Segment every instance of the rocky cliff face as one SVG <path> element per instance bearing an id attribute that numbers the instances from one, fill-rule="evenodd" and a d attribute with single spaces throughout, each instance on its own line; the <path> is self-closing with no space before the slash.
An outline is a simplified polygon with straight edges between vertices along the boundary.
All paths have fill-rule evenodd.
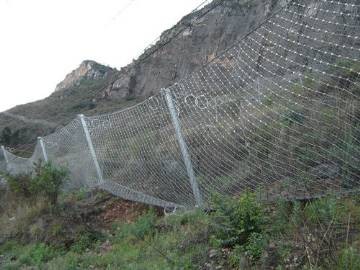
<path id="1" fill-rule="evenodd" d="M 136 61 L 120 70 L 115 81 L 106 88 L 106 95 L 113 99 L 121 99 L 127 96 L 140 96 L 147 97 L 158 92 L 161 88 L 169 86 L 185 77 L 193 71 L 205 65 L 233 44 L 240 40 L 248 33 L 288 2 L 288 0 L 256 0 L 252 1 L 242 0 L 214 0 L 210 5 L 195 13 L 185 16 L 177 25 L 163 33 L 158 43 L 149 49 Z M 298 8 L 292 19 L 298 24 L 284 23 L 283 31 L 293 30 L 288 35 L 297 35 L 299 40 L 305 44 L 305 48 L 300 48 L 295 44 L 281 40 L 274 35 L 267 37 L 268 33 L 259 42 L 265 47 L 269 46 L 267 39 L 272 39 L 283 47 L 303 53 L 307 53 L 306 46 L 313 42 L 300 34 L 306 32 L 306 26 L 313 23 L 309 15 L 314 15 L 319 12 L 318 7 L 322 3 L 312 0 L 299 1 L 302 5 L 293 5 Z M 335 5 L 329 2 L 326 8 L 336 14 L 342 13 L 356 14 L 358 7 L 349 5 Z M 347 38 L 357 35 L 355 27 L 352 32 L 342 33 L 343 38 L 337 40 L 338 45 L 358 46 L 350 43 L 357 40 Z M 319 63 L 310 60 L 317 57 L 331 62 L 333 59 L 327 55 L 317 52 L 317 55 L 309 55 L 309 61 L 305 65 L 319 68 Z M 350 18 L 346 16 L 339 23 L 358 25 L 357 17 Z M 319 52 L 323 49 L 329 50 L 335 53 L 339 50 L 336 46 L 324 47 L 324 44 L 319 44 Z M 338 31 L 335 24 L 325 24 L 329 33 Z M 331 34 L 323 34 L 322 36 L 318 36 L 319 40 L 331 40 Z M 256 61 L 263 65 L 270 65 L 260 57 Z M 265 51 L 263 55 L 271 59 L 273 56 Z M 285 64 L 292 70 L 291 61 Z M 354 52 L 349 52 L 349 57 L 355 57 Z M 290 54 L 285 51 L 279 54 Z M 297 56 L 293 53 L 292 57 Z M 274 27 L 269 25 L 270 29 Z"/>
<path id="2" fill-rule="evenodd" d="M 107 87 L 105 95 L 113 99 L 121 99 L 127 96 L 140 96 L 147 97 L 159 91 L 162 87 L 166 87 L 183 78 L 194 70 L 204 65 L 213 59 L 221 52 L 241 38 L 253 28 L 260 23 L 270 14 L 286 1 L 270 0 L 258 0 L 254 1 L 234 0 L 224 1 L 220 0 L 216 0 L 198 12 L 185 16 L 177 25 L 163 33 L 160 40 L 154 46 L 149 49 L 136 61 L 124 68 L 120 70 L 115 81 Z"/>
<path id="3" fill-rule="evenodd" d="M 80 84 L 83 79 L 94 80 L 98 80 L 103 79 L 113 70 L 112 68 L 101 65 L 93 61 L 89 60 L 86 60 L 81 63 L 79 67 L 67 75 L 66 75 L 65 79 L 56 86 L 55 92 L 58 91 L 80 85 Z"/>

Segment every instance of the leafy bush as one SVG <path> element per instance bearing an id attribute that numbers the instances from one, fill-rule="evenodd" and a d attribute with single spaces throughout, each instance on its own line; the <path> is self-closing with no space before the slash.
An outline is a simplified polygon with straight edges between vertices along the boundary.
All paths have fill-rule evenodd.
<path id="1" fill-rule="evenodd" d="M 304 209 L 304 213 L 307 220 L 315 224 L 318 222 L 326 223 L 338 217 L 338 210 L 337 199 L 333 197 L 326 197 L 311 202 L 306 205 Z"/>
<path id="2" fill-rule="evenodd" d="M 43 166 L 39 162 L 35 168 L 35 176 L 31 180 L 30 190 L 34 194 L 38 194 L 42 195 L 47 198 L 52 205 L 56 205 L 60 189 L 66 178 L 68 174 L 67 171 L 62 168 L 58 169 L 51 163 L 47 163 Z"/>
<path id="3" fill-rule="evenodd" d="M 228 259 L 229 260 L 229 264 L 236 269 L 240 269 L 245 268 L 246 260 L 244 253 L 243 247 L 238 245 L 236 245 L 231 252 Z"/>
<path id="4" fill-rule="evenodd" d="M 38 267 L 47 262 L 58 255 L 59 252 L 53 248 L 43 243 L 32 245 L 27 248 L 27 249 L 23 250 L 23 251 L 19 258 L 19 262 L 23 265 L 33 265 L 38 266 Z"/>
<path id="5" fill-rule="evenodd" d="M 153 231 L 155 227 L 156 223 L 156 216 L 154 210 L 151 209 L 145 214 L 141 216 L 137 219 L 135 223 L 127 224 L 122 224 L 119 228 L 118 239 L 123 239 L 129 237 L 134 237 L 138 239 L 143 239 Z"/>
<path id="6" fill-rule="evenodd" d="M 282 199 L 278 199 L 275 203 L 274 210 L 271 215 L 271 220 L 270 233 L 277 235 L 282 233 L 289 229 L 289 217 L 291 213 L 291 205 L 286 201 Z"/>
<path id="7" fill-rule="evenodd" d="M 262 226 L 266 220 L 260 203 L 257 201 L 254 193 L 246 192 L 238 199 L 219 197 L 215 197 L 214 202 L 216 211 L 213 218 L 215 229 L 215 238 L 219 241 L 220 245 L 225 246 L 232 247 L 236 245 L 247 245 L 252 234 L 262 232 Z"/>
<path id="8" fill-rule="evenodd" d="M 302 224 L 303 216 L 303 211 L 301 203 L 297 201 L 293 202 L 291 215 L 290 216 L 290 224 L 293 226 L 298 226 Z"/>
<path id="9" fill-rule="evenodd" d="M 245 253 L 250 259 L 254 261 L 259 259 L 264 251 L 267 244 L 267 240 L 263 233 L 252 233 L 249 238 L 247 245 L 244 247 Z"/>
<path id="10" fill-rule="evenodd" d="M 85 199 L 87 195 L 87 190 L 85 188 L 81 188 L 79 189 L 74 192 L 74 197 L 75 195 L 76 200 L 80 201 Z"/>
<path id="11" fill-rule="evenodd" d="M 20 174 L 14 176 L 9 174 L 3 175 L 9 184 L 10 190 L 15 194 L 27 198 L 37 198 L 38 196 L 42 196 L 46 198 L 52 205 L 56 205 L 61 186 L 62 186 L 65 181 L 68 174 L 66 170 L 62 168 L 58 169 L 51 163 L 47 163 L 43 165 L 39 162 L 40 163 L 35 164 L 35 169 L 33 174 Z"/>
<path id="12" fill-rule="evenodd" d="M 84 232 L 80 234 L 73 245 L 72 245 L 70 250 L 76 253 L 82 253 L 87 250 L 85 249 L 91 248 L 101 239 L 100 235 L 96 233 L 90 232 Z"/>
<path id="13" fill-rule="evenodd" d="M 30 189 L 31 179 L 31 175 L 29 174 L 21 174 L 14 176 L 13 176 L 9 174 L 5 174 L 7 175 L 3 175 L 7 182 L 9 186 L 11 192 L 18 196 L 26 198 L 30 198 L 32 194 L 31 190 Z"/>

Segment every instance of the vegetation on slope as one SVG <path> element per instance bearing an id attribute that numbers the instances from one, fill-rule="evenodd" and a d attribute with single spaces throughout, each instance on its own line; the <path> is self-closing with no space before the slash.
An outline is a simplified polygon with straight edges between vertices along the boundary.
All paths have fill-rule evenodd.
<path id="1" fill-rule="evenodd" d="M 10 186 L 10 190 L 0 194 L 3 207 L 0 210 L 0 269 L 7 269 L 247 269 L 360 269 L 360 236 L 358 232 L 360 223 L 360 202 L 356 196 L 341 199 L 331 196 L 312 201 L 301 202 L 277 201 L 273 203 L 265 203 L 259 200 L 256 193 L 247 192 L 237 198 L 227 198 L 215 195 L 212 203 L 214 211 L 207 212 L 196 210 L 192 212 L 176 213 L 163 216 L 158 209 L 138 205 L 134 207 L 128 203 L 101 192 L 89 193 L 82 190 L 73 193 L 61 194 L 58 205 L 48 204 L 46 196 L 22 200 L 16 188 Z"/>

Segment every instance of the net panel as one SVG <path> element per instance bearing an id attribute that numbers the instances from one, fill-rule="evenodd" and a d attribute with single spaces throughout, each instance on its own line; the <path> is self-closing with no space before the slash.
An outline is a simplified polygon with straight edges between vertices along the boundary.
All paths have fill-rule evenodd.
<path id="1" fill-rule="evenodd" d="M 357 191 L 359 187 L 360 167 L 360 108 L 359 104 L 360 86 L 360 5 L 355 1 L 293 1 L 228 50 L 217 57 L 208 65 L 168 88 L 175 106 L 175 120 L 171 116 L 164 92 L 154 96 L 135 106 L 119 112 L 86 118 L 85 122 L 95 154 L 91 153 L 81 120 L 76 119 L 60 130 L 44 138 L 44 144 L 50 160 L 57 165 L 68 167 L 71 176 L 66 188 L 100 187 L 126 199 L 162 206 L 175 206 L 194 207 L 196 203 L 173 121 L 179 121 L 180 135 L 184 138 L 201 195 L 206 205 L 214 194 L 237 195 L 247 190 L 256 190 L 267 199 L 283 198 L 296 199 L 313 198 L 334 192 L 340 194 Z M 38 144 L 31 159 L 22 159 L 9 153 L 8 169 L 13 172 L 28 170 L 30 165 L 41 156 Z M 99 163 L 100 170 L 96 171 L 95 160 Z"/>

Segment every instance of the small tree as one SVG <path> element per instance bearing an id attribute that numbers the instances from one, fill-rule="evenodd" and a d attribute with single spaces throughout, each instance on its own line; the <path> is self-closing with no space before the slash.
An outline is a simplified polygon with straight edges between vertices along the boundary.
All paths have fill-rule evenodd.
<path id="1" fill-rule="evenodd" d="M 232 247 L 236 245 L 247 245 L 252 236 L 253 233 L 262 233 L 262 228 L 265 221 L 265 217 L 261 205 L 257 200 L 255 194 L 250 192 L 246 192 L 238 198 L 234 198 L 221 196 L 215 196 L 213 201 L 216 211 L 213 216 L 216 235 L 217 239 L 222 246 Z"/>
<path id="2" fill-rule="evenodd" d="M 47 198 L 54 207 L 57 203 L 59 194 L 61 187 L 66 180 L 69 173 L 63 168 L 57 168 L 50 162 L 43 165 L 39 163 L 35 165 L 35 174 L 31 181 L 30 189 L 33 194 L 40 194 Z"/>
<path id="3" fill-rule="evenodd" d="M 5 178 L 9 186 L 11 192 L 17 195 L 18 196 L 25 198 L 29 198 L 33 195 L 32 194 L 30 190 L 31 179 L 31 175 L 29 174 L 21 174 L 14 176 L 13 176 L 9 174 L 4 174 L 0 176 L 2 176 Z"/>

